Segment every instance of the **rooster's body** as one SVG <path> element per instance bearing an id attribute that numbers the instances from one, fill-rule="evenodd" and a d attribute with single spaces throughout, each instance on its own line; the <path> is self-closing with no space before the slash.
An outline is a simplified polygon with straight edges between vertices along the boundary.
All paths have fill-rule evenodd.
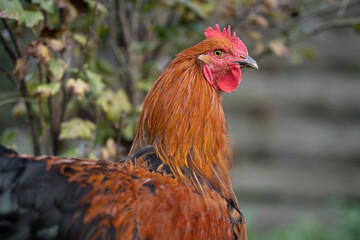
<path id="1" fill-rule="evenodd" d="M 229 170 L 232 158 L 228 142 L 226 123 L 222 107 L 221 91 L 232 92 L 241 80 L 240 66 L 257 67 L 255 62 L 247 56 L 247 50 L 241 41 L 235 36 L 231 36 L 230 28 L 221 33 L 217 26 L 216 32 L 210 28 L 205 31 L 206 40 L 180 53 L 159 78 L 145 100 L 144 109 L 140 117 L 131 155 L 117 163 L 85 159 L 65 159 L 54 157 L 35 157 L 19 154 L 3 147 L 0 148 L 0 233 L 1 239 L 243 239 L 247 239 L 245 223 L 230 183 Z"/>

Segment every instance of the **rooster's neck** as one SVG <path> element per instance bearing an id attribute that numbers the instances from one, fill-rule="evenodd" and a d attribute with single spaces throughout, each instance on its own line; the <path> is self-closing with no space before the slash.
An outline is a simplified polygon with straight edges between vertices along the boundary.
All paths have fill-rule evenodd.
<path id="1" fill-rule="evenodd" d="M 161 75 L 146 98 L 138 124 L 134 146 L 139 147 L 149 144 L 153 144 L 160 159 L 168 165 L 178 180 L 183 182 L 190 177 L 185 175 L 186 170 L 192 170 L 192 183 L 197 190 L 204 192 L 203 185 L 198 182 L 198 177 L 207 182 L 211 187 L 216 189 L 226 196 L 232 193 L 229 175 L 229 169 L 232 159 L 227 133 L 227 126 L 223 110 L 221 96 L 207 82 L 196 59 L 178 56 L 170 64 Z"/>

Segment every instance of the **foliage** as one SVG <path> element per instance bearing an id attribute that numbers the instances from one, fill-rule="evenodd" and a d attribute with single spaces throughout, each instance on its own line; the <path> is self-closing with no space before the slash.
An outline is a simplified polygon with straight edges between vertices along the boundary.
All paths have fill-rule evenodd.
<path id="1" fill-rule="evenodd" d="M 277 229 L 265 236 L 257 234 L 256 236 L 251 229 L 249 239 L 258 240 L 256 239 L 281 240 L 336 240 L 340 239 L 355 240 L 360 240 L 360 231 L 359 227 L 360 223 L 360 207 L 359 203 L 355 201 L 333 205 L 330 210 L 335 217 L 332 224 L 326 225 L 310 217 L 305 217 L 296 223 L 290 226 L 285 226 L 282 228 Z"/>
<path id="2" fill-rule="evenodd" d="M 127 153 L 133 138 L 137 118 L 141 110 L 141 103 L 156 78 L 176 53 L 203 38 L 203 29 L 210 25 L 225 23 L 232 25 L 234 31 L 241 33 L 241 37 L 247 44 L 251 53 L 259 58 L 272 54 L 286 58 L 290 53 L 288 46 L 329 28 L 351 26 L 358 27 L 360 21 L 349 21 L 346 11 L 346 7 L 356 5 L 358 1 L 269 1 L 227 0 L 219 2 L 214 0 L 205 1 L 171 0 L 154 1 L 114 0 L 109 1 L 89 0 L 9 0 L 0 0 L 0 16 L 4 30 L 0 34 L 4 49 L 12 64 L 0 63 L 1 69 L 13 83 L 19 97 L 12 111 L 15 116 L 29 121 L 34 154 L 67 154 L 76 152 L 83 156 L 94 156 L 109 159 L 116 159 Z M 11 130 L 4 132 L 3 143 L 11 145 L 16 134 L 24 132 Z M 315 18 L 322 24 L 312 29 L 305 28 L 301 21 Z M 76 151 L 68 146 L 74 145 L 85 146 L 86 151 Z M 314 54 L 309 53 L 300 56 L 314 58 Z"/>

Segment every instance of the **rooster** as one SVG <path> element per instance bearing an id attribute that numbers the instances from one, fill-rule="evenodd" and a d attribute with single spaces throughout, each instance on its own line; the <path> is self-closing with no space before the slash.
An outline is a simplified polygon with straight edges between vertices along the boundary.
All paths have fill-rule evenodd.
<path id="1" fill-rule="evenodd" d="M 75 158 L 61 158 L 49 156 L 36 157 L 18 154 L 14 151 L 0 146 L 0 239 L 170 239 L 247 239 L 246 225 L 230 182 L 229 170 L 231 166 L 232 158 L 227 131 L 227 126 L 222 106 L 222 92 L 231 92 L 236 89 L 242 78 L 241 67 L 258 68 L 256 62 L 248 56 L 247 49 L 241 40 L 231 33 L 230 26 L 221 32 L 217 24 L 215 30 L 209 27 L 205 32 L 206 39 L 198 44 L 179 53 L 160 76 L 147 96 L 137 127 L 133 145 L 128 157 L 117 162 Z"/>

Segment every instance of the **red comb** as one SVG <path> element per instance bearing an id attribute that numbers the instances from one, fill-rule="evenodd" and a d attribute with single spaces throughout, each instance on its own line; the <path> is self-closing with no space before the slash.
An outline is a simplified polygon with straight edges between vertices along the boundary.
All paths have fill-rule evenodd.
<path id="1" fill-rule="evenodd" d="M 237 37 L 235 31 L 231 37 L 231 29 L 230 24 L 227 29 L 225 27 L 221 33 L 219 26 L 216 23 L 215 30 L 210 27 L 206 29 L 204 33 L 207 39 L 209 39 L 217 37 L 223 37 L 234 43 L 236 49 L 242 52 L 245 51 L 247 55 L 247 50 L 245 46 L 241 40 Z"/>

